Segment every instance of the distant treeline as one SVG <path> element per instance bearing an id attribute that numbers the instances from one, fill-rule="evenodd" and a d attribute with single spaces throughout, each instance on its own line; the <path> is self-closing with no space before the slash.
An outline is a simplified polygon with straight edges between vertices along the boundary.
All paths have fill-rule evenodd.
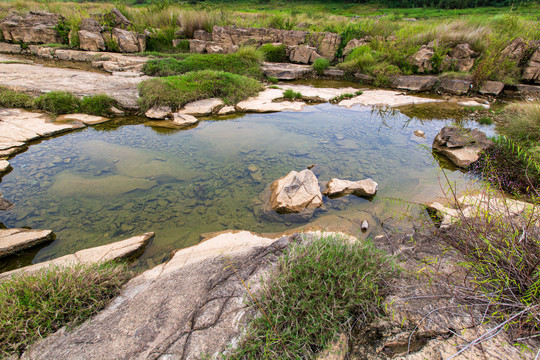
<path id="1" fill-rule="evenodd" d="M 432 7 L 446 9 L 452 9 L 469 8 L 491 6 L 516 6 L 534 2 L 534 0 L 380 0 L 378 2 L 389 7 L 404 7 L 408 8 L 421 7 Z M 364 0 L 353 1 L 354 2 L 360 3 Z"/>

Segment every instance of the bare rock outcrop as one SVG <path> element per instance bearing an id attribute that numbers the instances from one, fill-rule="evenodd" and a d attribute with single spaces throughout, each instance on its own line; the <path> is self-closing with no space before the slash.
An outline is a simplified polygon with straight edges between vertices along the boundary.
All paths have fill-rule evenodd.
<path id="1" fill-rule="evenodd" d="M 417 67 L 417 73 L 430 73 L 433 69 L 432 60 L 434 53 L 433 47 L 426 45 L 422 45 L 420 49 L 413 55 L 411 56 L 410 61 L 412 65 Z"/>
<path id="2" fill-rule="evenodd" d="M 47 43 L 61 43 L 64 41 L 55 28 L 64 20 L 63 16 L 57 14 L 40 11 L 33 11 L 23 15 L 16 13 L 11 14 L 0 23 L 0 29 L 5 40 L 13 42 L 32 43 L 42 44 Z"/>
<path id="3" fill-rule="evenodd" d="M 102 51 L 106 50 L 105 40 L 100 32 L 96 32 L 84 30 L 80 30 L 78 33 L 80 43 L 79 46 L 80 49 L 90 51 Z"/>
<path id="4" fill-rule="evenodd" d="M 135 32 L 121 29 L 115 27 L 112 32 L 112 37 L 118 44 L 120 51 L 126 53 L 141 52 L 145 51 L 146 47 L 145 36 L 143 35 L 141 36 Z"/>
<path id="5" fill-rule="evenodd" d="M 468 43 L 465 43 L 456 45 L 443 60 L 442 68 L 447 71 L 450 70 L 461 72 L 467 72 L 471 70 L 474 65 L 475 58 L 479 55 L 474 51 L 473 51 Z"/>
<path id="6" fill-rule="evenodd" d="M 305 214 L 309 217 L 318 208 L 323 206 L 322 196 L 317 178 L 311 170 L 306 169 L 300 172 L 292 171 L 287 175 L 273 182 L 271 188 L 270 205 L 271 209 L 279 213 L 301 213 Z"/>
<path id="7" fill-rule="evenodd" d="M 11 229 L 0 229 L 0 258 L 14 254 L 18 252 L 52 240 L 54 239 L 54 233 L 50 230 L 34 230 L 13 228 Z"/>
<path id="8" fill-rule="evenodd" d="M 437 135 L 434 140 L 432 145 L 433 149 L 444 155 L 454 164 L 459 167 L 466 167 L 479 159 L 481 151 L 487 149 L 493 145 L 492 141 L 488 139 L 482 131 L 475 129 L 460 128 L 455 126 L 445 126 Z"/>
<path id="9" fill-rule="evenodd" d="M 352 50 L 358 47 L 368 44 L 368 41 L 365 39 L 367 38 L 355 39 L 357 38 L 353 39 L 348 42 L 343 50 L 343 55 L 346 56 L 352 52 Z"/>
<path id="10" fill-rule="evenodd" d="M 523 81 L 535 83 L 540 85 L 540 48 L 533 53 L 530 59 L 528 64 L 523 73 L 522 78 Z"/>
<path id="11" fill-rule="evenodd" d="M 378 184 L 370 178 L 364 180 L 356 181 L 343 180 L 335 178 L 326 183 L 326 188 L 323 192 L 323 194 L 332 197 L 336 197 L 351 194 L 362 197 L 374 197 L 378 189 Z"/>

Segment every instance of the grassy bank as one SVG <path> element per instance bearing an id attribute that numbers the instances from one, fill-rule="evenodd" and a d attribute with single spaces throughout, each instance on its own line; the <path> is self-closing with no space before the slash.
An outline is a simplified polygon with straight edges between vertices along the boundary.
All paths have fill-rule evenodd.
<path id="1" fill-rule="evenodd" d="M 376 249 L 368 242 L 352 242 L 337 236 L 325 236 L 293 245 L 280 259 L 276 270 L 264 283 L 262 289 L 256 295 L 256 300 L 251 304 L 260 310 L 262 315 L 253 320 L 239 346 L 227 359 L 310 359 L 327 346 L 339 332 L 347 332 L 356 321 L 368 322 L 379 313 L 379 305 L 385 293 L 382 284 L 393 272 L 392 262 L 388 257 Z"/>
<path id="2" fill-rule="evenodd" d="M 0 86 L 0 107 L 11 108 L 19 108 L 31 110 L 42 110 L 55 115 L 74 113 L 83 113 L 93 115 L 106 116 L 111 114 L 111 107 L 116 105 L 116 101 L 104 94 L 101 94 L 80 98 L 66 91 L 54 91 L 38 96 L 33 96 L 21 91 L 12 90 L 6 87 Z"/>
<path id="3" fill-rule="evenodd" d="M 223 72 L 207 70 L 191 72 L 183 75 L 150 79 L 142 82 L 139 86 L 139 91 L 140 97 L 139 102 L 142 108 L 146 109 L 156 106 L 168 106 L 175 110 L 182 107 L 186 104 L 198 100 L 212 98 L 220 98 L 227 104 L 235 104 L 256 94 L 264 88 L 257 80 L 244 76 Z"/>
<path id="4" fill-rule="evenodd" d="M 0 357 L 7 357 L 13 354 L 20 354 L 29 346 L 36 341 L 53 333 L 64 326 L 76 326 L 97 313 L 107 305 L 113 297 L 120 293 L 121 286 L 133 275 L 126 265 L 113 263 L 106 263 L 98 265 L 80 265 L 70 268 L 48 268 L 32 274 L 17 275 L 0 283 L 0 339 Z"/>

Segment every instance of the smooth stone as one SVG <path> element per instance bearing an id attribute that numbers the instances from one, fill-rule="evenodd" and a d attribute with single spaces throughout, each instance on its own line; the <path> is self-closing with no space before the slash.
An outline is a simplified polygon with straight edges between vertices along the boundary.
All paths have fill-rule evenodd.
<path id="1" fill-rule="evenodd" d="M 292 171 L 287 175 L 273 182 L 271 186 L 270 206 L 272 210 L 282 213 L 298 213 L 306 211 L 311 212 L 320 207 L 323 206 L 322 195 L 319 188 L 318 180 L 311 170 L 305 169 L 300 172 Z"/>
<path id="2" fill-rule="evenodd" d="M 161 120 L 168 118 L 171 116 L 171 108 L 167 106 L 154 106 L 145 112 L 145 116 L 152 119 Z"/>
<path id="3" fill-rule="evenodd" d="M 335 178 L 326 183 L 326 188 L 323 192 L 323 194 L 331 197 L 344 195 L 351 194 L 358 196 L 371 197 L 375 195 L 378 189 L 378 184 L 370 178 L 364 180 L 356 181 L 343 180 Z"/>
<path id="4" fill-rule="evenodd" d="M 418 137 L 424 138 L 426 137 L 424 131 L 420 130 L 416 130 L 415 132 L 414 130 L 414 135 Z"/>
<path id="5" fill-rule="evenodd" d="M 181 126 L 183 127 L 193 125 L 198 123 L 199 121 L 198 119 L 191 115 L 175 113 L 173 115 L 172 125 Z"/>
<path id="6" fill-rule="evenodd" d="M 223 100 L 216 98 L 209 98 L 211 99 L 206 99 L 193 102 L 186 104 L 182 109 L 178 111 L 178 114 L 183 114 L 197 116 L 203 116 L 212 114 L 217 112 L 220 108 L 224 106 Z"/>
<path id="7" fill-rule="evenodd" d="M 22 250 L 30 248 L 53 239 L 53 232 L 50 230 L 38 230 L 18 229 L 0 229 L 0 257 L 3 257 L 14 254 Z"/>
<path id="8" fill-rule="evenodd" d="M 425 98 L 409 95 L 405 95 L 400 92 L 387 90 L 366 90 L 361 93 L 363 94 L 350 99 L 341 101 L 338 105 L 350 108 L 355 105 L 372 106 L 385 106 L 396 107 L 405 105 L 429 103 L 434 102 L 440 102 L 443 100 L 440 100 Z"/>
<path id="9" fill-rule="evenodd" d="M 94 125 L 106 122 L 110 120 L 109 118 L 99 116 L 77 113 L 76 114 L 72 114 L 62 115 L 56 118 L 56 121 L 78 121 L 83 123 L 86 125 Z"/>
<path id="10" fill-rule="evenodd" d="M 225 106 L 218 111 L 218 115 L 227 115 L 232 114 L 236 112 L 236 110 L 234 106 Z"/>
<path id="11" fill-rule="evenodd" d="M 8 171 L 11 167 L 10 163 L 6 160 L 0 160 L 0 174 L 1 174 Z"/>
<path id="12" fill-rule="evenodd" d="M 432 147 L 445 156 L 455 165 L 463 168 L 468 166 L 479 159 L 481 152 L 494 144 L 490 141 L 482 131 L 475 129 L 459 128 L 455 126 L 445 126 L 437 135 L 434 139 Z"/>
<path id="13" fill-rule="evenodd" d="M 481 107 L 485 109 L 489 109 L 490 107 L 490 105 L 489 104 L 481 103 L 478 102 L 473 100 L 468 100 L 466 101 L 458 102 L 458 106 L 459 105 L 466 107 Z"/>

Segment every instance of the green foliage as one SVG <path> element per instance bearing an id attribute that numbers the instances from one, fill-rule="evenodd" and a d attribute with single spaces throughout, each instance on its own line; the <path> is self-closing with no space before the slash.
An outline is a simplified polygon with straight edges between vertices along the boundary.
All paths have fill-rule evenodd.
<path id="1" fill-rule="evenodd" d="M 241 59 L 248 63 L 261 64 L 262 64 L 265 59 L 264 53 L 256 48 L 252 46 L 244 46 L 239 49 L 235 55 L 239 57 Z"/>
<path id="2" fill-rule="evenodd" d="M 262 79 L 262 72 L 258 60 L 251 57 L 246 57 L 246 54 L 192 54 L 183 60 L 178 60 L 171 58 L 159 60 L 149 60 L 144 66 L 143 70 L 145 74 L 152 76 L 168 76 L 184 74 L 190 72 L 204 70 L 209 70 L 222 71 Z"/>
<path id="3" fill-rule="evenodd" d="M 296 92 L 291 89 L 288 89 L 283 92 L 283 97 L 286 99 L 293 101 L 302 99 L 302 95 L 300 92 Z"/>
<path id="4" fill-rule="evenodd" d="M 275 77 L 270 76 L 265 79 L 270 83 L 275 84 L 277 84 L 279 81 L 279 79 Z"/>
<path id="5" fill-rule="evenodd" d="M 484 125 L 491 125 L 493 124 L 493 120 L 489 117 L 483 117 L 478 120 L 478 122 L 479 124 Z"/>
<path id="6" fill-rule="evenodd" d="M 70 31 L 71 29 L 69 24 L 65 21 L 59 21 L 55 28 L 54 28 L 58 35 L 62 40 L 63 45 L 64 44 L 68 44 L 70 43 L 69 38 Z"/>
<path id="7" fill-rule="evenodd" d="M 381 0 L 381 3 L 387 6 L 391 7 L 414 8 L 430 7 L 444 9 L 459 9 L 480 7 L 489 6 L 511 6 L 517 3 L 513 0 Z M 533 0 L 521 0 L 521 4 L 535 1 Z"/>
<path id="8" fill-rule="evenodd" d="M 285 62 L 288 60 L 286 54 L 286 46 L 283 44 L 279 45 L 267 44 L 263 44 L 258 50 L 262 51 L 265 57 L 266 61 L 273 62 Z"/>
<path id="9" fill-rule="evenodd" d="M 338 103 L 346 99 L 350 99 L 356 96 L 355 94 L 346 93 L 335 97 L 329 100 L 330 103 Z M 357 95 L 359 95 L 363 94 L 362 93 L 360 90 L 360 94 L 357 93 Z"/>
<path id="10" fill-rule="evenodd" d="M 35 99 L 35 108 L 46 111 L 51 113 L 55 115 L 63 114 L 74 113 L 78 112 L 80 105 L 80 99 L 68 92 L 64 91 L 53 91 L 42 95 Z"/>
<path id="11" fill-rule="evenodd" d="M 330 64 L 329 60 L 324 58 L 319 58 L 315 60 L 313 64 L 313 68 L 318 75 L 323 75 L 325 70 L 329 68 Z"/>
<path id="12" fill-rule="evenodd" d="M 116 106 L 116 101 L 104 93 L 91 96 L 83 97 L 80 102 L 80 110 L 82 113 L 103 116 L 107 116 L 111 115 L 111 107 Z"/>
<path id="13" fill-rule="evenodd" d="M 254 319 L 239 345 L 227 359 L 311 359 L 331 342 L 338 333 L 343 332 L 347 333 L 357 321 L 367 323 L 379 313 L 379 307 L 384 295 L 382 281 L 390 277 L 394 271 L 392 261 L 368 241 L 360 241 L 352 243 L 347 239 L 332 235 L 326 235 L 312 240 L 307 239 L 292 245 L 280 259 L 274 272 L 266 279 L 252 304 L 264 314 Z"/>
<path id="14" fill-rule="evenodd" d="M 111 35 L 109 38 L 105 37 L 105 44 L 107 51 L 114 52 L 120 52 L 120 48 L 118 43 Z"/>
<path id="15" fill-rule="evenodd" d="M 344 62 L 338 65 L 339 67 L 347 71 L 353 72 L 358 71 L 369 74 L 373 66 L 379 61 L 381 57 L 378 53 L 373 51 L 368 45 L 364 45 L 353 49 L 350 54 L 346 57 Z"/>
<path id="16" fill-rule="evenodd" d="M 146 50 L 150 52 L 172 53 L 181 52 L 189 52 L 189 41 L 187 40 L 181 41 L 179 45 L 173 48 L 173 40 L 176 36 L 175 37 L 176 27 L 168 27 L 163 29 L 158 30 L 154 30 L 151 35 L 147 39 Z"/>
<path id="17" fill-rule="evenodd" d="M 0 86 L 0 107 L 7 108 L 22 108 L 24 109 L 33 107 L 33 97 L 25 93 L 12 90 L 6 87 Z"/>
<path id="18" fill-rule="evenodd" d="M 115 295 L 119 294 L 121 287 L 132 275 L 125 265 L 110 263 L 103 263 L 98 265 L 79 265 L 68 268 L 59 268 L 53 267 L 41 270 L 35 273 L 16 275 L 9 279 L 0 282 L 0 345 L 0 357 L 8 357 L 13 354 L 19 355 L 30 345 L 41 338 L 53 333 L 65 325 L 74 326 L 81 323 L 95 314 L 106 306 Z"/>
<path id="19" fill-rule="evenodd" d="M 521 102 L 508 105 L 503 111 L 501 115 L 503 122 L 500 128 L 501 133 L 505 135 L 510 139 L 526 147 L 533 147 L 540 144 L 540 100 L 529 102 Z"/>
<path id="20" fill-rule="evenodd" d="M 142 82 L 139 86 L 140 97 L 139 102 L 142 108 L 146 109 L 156 106 L 169 106 L 174 110 L 181 107 L 190 102 L 198 100 L 217 97 L 222 99 L 226 104 L 235 104 L 256 94 L 264 88 L 257 80 L 244 76 L 219 71 L 205 70 L 192 72 L 182 75 L 150 79 Z"/>

